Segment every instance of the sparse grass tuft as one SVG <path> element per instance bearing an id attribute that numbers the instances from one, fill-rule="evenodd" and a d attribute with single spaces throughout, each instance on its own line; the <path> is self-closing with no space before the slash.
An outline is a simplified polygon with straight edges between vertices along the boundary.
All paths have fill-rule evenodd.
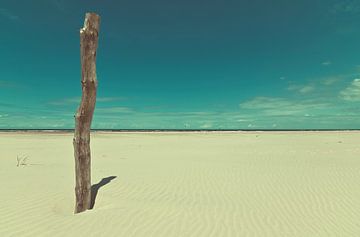
<path id="1" fill-rule="evenodd" d="M 24 166 L 28 165 L 27 164 L 27 162 L 28 156 L 24 155 L 17 155 L 17 167 Z"/>

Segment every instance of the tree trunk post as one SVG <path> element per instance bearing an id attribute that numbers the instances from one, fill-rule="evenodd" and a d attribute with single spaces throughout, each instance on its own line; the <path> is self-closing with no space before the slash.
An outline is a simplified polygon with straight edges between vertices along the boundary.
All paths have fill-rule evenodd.
<path id="1" fill-rule="evenodd" d="M 98 37 L 100 18 L 96 13 L 86 13 L 84 24 L 84 26 L 80 31 L 80 45 L 81 67 L 81 76 L 82 96 L 80 105 L 75 115 L 75 130 L 73 142 L 75 162 L 75 175 L 76 179 L 75 194 L 76 198 L 75 213 L 79 213 L 91 208 L 91 162 L 90 139 L 90 132 L 92 119 L 96 101 L 97 80 L 96 73 L 96 52 L 98 44 Z"/>

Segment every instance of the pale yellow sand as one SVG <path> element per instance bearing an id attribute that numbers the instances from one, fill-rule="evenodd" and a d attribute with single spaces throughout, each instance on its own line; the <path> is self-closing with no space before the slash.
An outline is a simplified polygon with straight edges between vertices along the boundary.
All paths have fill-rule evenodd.
<path id="1" fill-rule="evenodd" d="M 98 183 L 103 177 L 118 176 L 109 183 L 99 189 L 94 209 L 78 215 L 73 215 L 74 199 L 74 163 L 72 143 L 72 134 L 32 134 L 0 133 L 0 236 L 75 236 L 121 236 L 125 237 L 138 236 L 181 236 L 208 237 L 237 236 L 312 237 L 323 236 L 360 237 L 360 132 L 286 132 L 278 133 L 264 132 L 259 133 L 128 133 L 124 134 L 98 133 L 92 135 L 92 148 L 93 156 L 92 173 L 93 183 Z M 27 166 L 16 167 L 16 155 L 28 155 Z"/>

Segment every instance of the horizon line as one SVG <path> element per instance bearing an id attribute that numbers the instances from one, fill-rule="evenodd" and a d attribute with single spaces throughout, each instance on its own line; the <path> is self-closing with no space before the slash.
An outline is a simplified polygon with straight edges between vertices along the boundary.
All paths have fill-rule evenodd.
<path id="1" fill-rule="evenodd" d="M 214 132 L 219 131 L 219 132 L 223 131 L 228 132 L 255 131 L 261 132 L 262 131 L 274 131 L 272 132 L 280 131 L 278 132 L 285 131 L 360 131 L 360 128 L 348 129 L 340 129 L 335 129 L 92 129 L 89 131 L 95 132 L 99 132 L 103 131 L 108 132 L 203 132 L 201 131 L 208 132 Z M 52 131 L 57 132 L 74 132 L 75 128 L 63 128 L 59 129 L 47 128 L 30 128 L 32 129 L 24 128 L 10 128 L 8 129 L 0 128 L 0 132 L 4 132 L 31 131 L 47 132 Z"/>

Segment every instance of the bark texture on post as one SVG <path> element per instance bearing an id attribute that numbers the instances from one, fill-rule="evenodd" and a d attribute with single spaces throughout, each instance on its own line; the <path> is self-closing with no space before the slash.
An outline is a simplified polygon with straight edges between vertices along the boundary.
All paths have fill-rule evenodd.
<path id="1" fill-rule="evenodd" d="M 91 163 L 90 140 L 90 131 L 93 114 L 95 108 L 97 84 L 96 69 L 96 52 L 98 44 L 98 37 L 100 18 L 96 13 L 86 13 L 84 24 L 84 26 L 80 31 L 81 76 L 82 94 L 81 102 L 75 116 L 75 132 L 73 141 L 75 162 L 75 172 L 76 180 L 75 193 L 76 197 L 75 214 L 90 209 L 91 201 Z"/>

